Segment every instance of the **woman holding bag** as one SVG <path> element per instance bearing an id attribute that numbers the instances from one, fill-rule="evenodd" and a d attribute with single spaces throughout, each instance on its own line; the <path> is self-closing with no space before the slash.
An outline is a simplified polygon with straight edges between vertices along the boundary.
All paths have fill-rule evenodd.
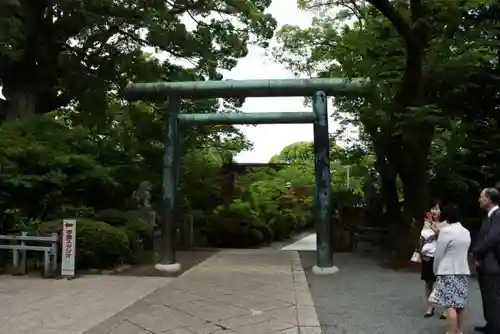
<path id="1" fill-rule="evenodd" d="M 420 247 L 419 251 L 421 264 L 421 280 L 423 280 L 425 285 L 425 295 L 427 301 L 431 294 L 436 281 L 436 277 L 434 273 L 434 258 L 439 231 L 443 227 L 443 223 L 440 223 L 441 208 L 438 201 L 434 201 L 428 213 L 427 212 L 423 227 L 420 234 Z M 429 318 L 435 315 L 435 310 L 434 305 L 428 301 L 427 310 L 423 318 Z M 444 313 L 439 317 L 442 319 L 447 319 Z"/>

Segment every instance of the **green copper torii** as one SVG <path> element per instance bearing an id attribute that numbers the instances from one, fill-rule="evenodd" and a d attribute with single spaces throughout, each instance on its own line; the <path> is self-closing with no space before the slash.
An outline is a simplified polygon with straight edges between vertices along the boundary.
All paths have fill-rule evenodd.
<path id="1" fill-rule="evenodd" d="M 315 214 L 317 238 L 317 262 L 312 271 L 317 274 L 331 274 L 338 271 L 333 262 L 333 246 L 331 212 L 331 175 L 329 161 L 328 96 L 358 94 L 363 79 L 346 80 L 338 78 L 316 78 L 314 79 L 252 80 L 234 80 L 212 81 L 138 83 L 129 84 L 125 90 L 125 97 L 129 100 L 166 101 L 166 113 L 165 122 L 166 134 L 163 159 L 161 244 L 160 261 L 155 267 L 159 270 L 174 272 L 180 271 L 180 265 L 176 262 L 174 242 L 175 236 L 175 211 L 179 161 L 179 123 L 226 124 L 279 124 L 314 123 L 315 175 L 316 184 L 315 197 Z M 182 98 L 195 98 L 200 99 L 211 98 L 246 97 L 277 97 L 280 96 L 308 96 L 312 98 L 313 112 L 244 113 L 180 114 Z"/>

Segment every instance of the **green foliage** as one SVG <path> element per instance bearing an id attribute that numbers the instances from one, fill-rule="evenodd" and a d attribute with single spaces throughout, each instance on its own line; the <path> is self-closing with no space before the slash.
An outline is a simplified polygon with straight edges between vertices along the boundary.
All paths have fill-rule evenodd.
<path id="1" fill-rule="evenodd" d="M 131 219 L 124 225 L 120 226 L 120 228 L 127 236 L 129 244 L 130 250 L 130 255 L 127 259 L 127 262 L 133 264 L 141 262 L 144 258 L 143 255 L 149 252 L 154 251 L 154 231 L 153 226 L 149 224 L 145 221 L 141 219 Z"/>
<path id="2" fill-rule="evenodd" d="M 94 0 L 77 3 L 66 0 L 30 2 L 12 0 L 0 4 L 0 79 L 4 87 L 4 95 L 14 103 L 7 105 L 6 116 L 11 119 L 35 112 L 44 113 L 76 103 L 84 110 L 104 110 L 109 98 L 119 92 L 129 80 L 140 81 L 155 81 L 164 76 L 171 80 L 177 80 L 182 68 L 174 64 L 181 59 L 192 64 L 191 75 L 195 81 L 205 77 L 221 79 L 220 69 L 229 70 L 235 66 L 237 60 L 247 54 L 249 43 L 265 44 L 272 36 L 277 22 L 265 12 L 271 1 L 251 0 L 204 1 L 206 0 L 166 2 L 162 1 L 148 1 L 139 3 L 132 1 L 113 3 Z M 146 47 L 168 55 L 163 63 L 146 55 L 141 50 Z"/>
<path id="3" fill-rule="evenodd" d="M 122 258 L 129 262 L 137 262 L 141 252 L 153 250 L 153 229 L 155 225 L 129 210 L 131 194 L 142 180 L 152 180 L 154 187 L 152 197 L 153 205 L 158 206 L 160 197 L 162 150 L 161 144 L 162 130 L 156 126 L 162 121 L 151 116 L 156 108 L 138 104 L 138 110 L 130 106 L 131 113 L 126 117 L 133 117 L 134 127 L 114 109 L 112 126 L 106 127 L 100 126 L 101 134 L 96 137 L 92 119 L 79 119 L 77 114 L 67 114 L 63 117 L 49 115 L 28 117 L 16 122 L 7 122 L 0 125 L 0 144 L 2 148 L 0 155 L 1 176 L 0 183 L 2 190 L 0 202 L 2 212 L 1 227 L 4 231 L 15 233 L 22 231 L 35 231 L 40 221 L 74 217 L 102 221 L 118 228 L 128 236 L 129 247 L 123 254 Z M 246 140 L 233 127 L 200 127 L 191 135 L 184 137 L 182 165 L 180 176 L 180 214 L 189 213 L 192 207 L 211 212 L 222 200 L 221 165 L 231 161 L 233 154 L 248 146 Z"/>
<path id="4" fill-rule="evenodd" d="M 193 209 L 204 210 L 210 210 L 217 206 L 217 202 L 214 206 L 213 200 L 224 196 L 222 187 L 223 183 L 221 169 L 224 164 L 230 162 L 225 160 L 221 153 L 223 150 L 211 148 L 202 148 L 186 152 L 181 162 L 181 172 L 180 177 L 181 183 L 179 188 L 179 192 L 190 195 L 182 197 L 182 201 L 180 205 L 181 212 L 190 213 Z"/>
<path id="5" fill-rule="evenodd" d="M 203 233 L 211 244 L 217 247 L 244 248 L 257 246 L 263 243 L 267 243 L 271 241 L 273 236 L 272 232 L 268 226 L 259 221 L 258 216 L 249 203 L 237 199 L 227 206 L 219 206 L 215 211 L 215 216 L 204 229 Z"/>
<path id="6" fill-rule="evenodd" d="M 114 177 L 112 168 L 101 163 L 94 153 L 96 146 L 86 129 L 79 127 L 69 129 L 62 124 L 48 117 L 31 117 L 18 122 L 9 122 L 0 126 L 0 160 L 1 172 L 0 185 L 3 194 L 1 204 L 4 215 L 9 216 L 9 211 L 16 210 L 20 211 L 22 216 L 32 219 L 45 219 L 56 211 L 63 212 L 70 210 L 69 205 L 73 208 L 80 206 L 83 210 L 81 214 L 85 215 L 85 207 L 92 206 L 96 207 L 110 201 L 106 197 L 106 193 L 117 186 L 117 182 Z"/>
<path id="7" fill-rule="evenodd" d="M 114 227 L 118 227 L 124 231 L 128 237 L 131 250 L 131 256 L 130 260 L 137 263 L 137 259 L 143 251 L 149 251 L 153 250 L 153 237 L 155 224 L 154 217 L 143 217 L 151 212 L 129 211 L 125 212 L 117 209 L 105 209 L 96 214 L 93 219 L 104 222 Z M 147 218 L 153 218 L 153 221 L 147 221 Z"/>
<path id="8" fill-rule="evenodd" d="M 206 223 L 207 228 L 205 232 L 209 242 L 232 247 L 239 243 L 248 247 L 272 241 L 279 241 L 287 239 L 294 233 L 314 225 L 313 213 L 314 173 L 313 155 L 311 151 L 312 143 L 302 142 L 292 144 L 284 148 L 281 153 L 273 158 L 276 161 L 290 160 L 294 162 L 277 170 L 258 168 L 238 177 L 237 181 L 238 197 L 228 204 L 219 207 L 214 211 L 215 216 Z M 369 157 L 335 147 L 333 156 L 332 167 L 333 173 L 332 186 L 333 208 L 360 206 L 363 201 L 363 178 L 367 171 L 370 161 Z M 346 167 L 345 162 L 350 169 L 350 188 L 346 183 Z M 244 237 L 238 233 L 245 233 Z"/>
<path id="9" fill-rule="evenodd" d="M 314 150 L 313 146 L 311 142 L 297 142 L 292 144 L 288 145 L 284 148 L 276 155 L 271 158 L 271 162 L 278 162 L 290 164 L 295 163 L 299 161 L 314 161 Z"/>
<path id="10" fill-rule="evenodd" d="M 126 233 L 122 229 L 113 227 L 103 222 L 86 219 L 78 219 L 76 227 L 76 248 L 75 255 L 76 257 L 77 269 L 86 269 L 90 268 L 97 269 L 105 269 L 110 268 L 127 260 L 131 252 L 129 240 Z M 62 230 L 62 221 L 53 221 L 41 223 L 38 230 L 41 235 L 53 233 L 60 233 Z"/>
<path id="11" fill-rule="evenodd" d="M 461 200 L 459 190 L 475 189 L 479 180 L 485 180 L 482 168 L 476 164 L 472 167 L 461 165 L 458 161 L 465 161 L 470 144 L 479 138 L 477 133 L 473 139 L 465 134 L 471 130 L 469 119 L 465 125 L 462 111 L 471 105 L 470 101 L 484 100 L 488 103 L 474 105 L 470 113 L 486 108 L 493 114 L 493 94 L 488 90 L 492 83 L 484 84 L 486 77 L 496 76 L 488 68 L 497 66 L 499 44 L 495 32 L 498 26 L 498 6 L 492 1 L 414 1 L 411 7 L 401 1 L 344 1 L 302 0 L 300 5 L 314 14 L 313 25 L 304 29 L 294 26 L 284 26 L 278 34 L 279 46 L 275 51 L 275 57 L 299 75 L 305 74 L 324 77 L 364 77 L 369 79 L 360 97 L 341 97 L 334 100 L 337 111 L 334 118 L 346 127 L 347 123 L 361 128 L 361 138 L 375 154 L 374 166 L 379 175 L 380 187 L 382 204 L 377 198 L 372 202 L 380 208 L 387 207 L 385 220 L 403 228 L 400 233 L 407 231 L 413 219 L 420 220 L 428 202 L 430 176 L 432 189 L 440 196 Z M 399 207 L 398 192 L 399 185 L 404 194 L 403 216 Z M 490 181 L 499 171 L 490 170 Z M 491 164 L 484 160 L 483 167 Z M 489 119 L 492 128 L 495 122 Z"/>
<path id="12" fill-rule="evenodd" d="M 11 121 L 0 124 L 0 230 L 12 232 L 57 231 L 61 223 L 39 223 L 69 217 L 79 217 L 81 256 L 79 266 L 107 267 L 123 261 L 136 262 L 138 253 L 153 246 L 153 226 L 131 211 L 130 196 L 141 181 L 147 180 L 153 183 L 152 205 L 160 210 L 164 130 L 164 106 L 144 103 L 124 103 L 119 97 L 125 84 L 131 81 L 175 81 L 221 79 L 220 70 L 230 70 L 248 51 L 249 43 L 267 44 L 277 23 L 266 13 L 270 0 L 182 1 L 166 4 L 160 1 L 108 3 L 94 0 L 79 3 L 63 0 L 34 2 L 10 0 L 0 3 L 0 85 L 9 102 L 0 101 L 0 114 Z M 467 221 L 474 221 L 478 215 L 476 197 L 479 187 L 499 181 L 500 155 L 498 78 L 499 71 L 498 4 L 492 0 L 442 1 L 413 1 L 412 7 L 401 1 L 299 0 L 299 6 L 315 13 L 311 27 L 283 26 L 279 33 L 275 57 L 298 75 L 357 77 L 369 78 L 360 96 L 335 97 L 334 117 L 341 130 L 331 138 L 332 202 L 333 208 L 356 207 L 366 202 L 386 213 L 382 220 L 402 225 L 399 198 L 405 197 L 405 211 L 418 218 L 426 203 L 428 178 L 435 197 L 453 200 L 467 211 Z M 258 169 L 238 177 L 236 197 L 228 200 L 222 169 L 239 152 L 252 146 L 234 126 L 195 125 L 183 127 L 178 215 L 193 215 L 212 244 L 227 247 L 251 247 L 286 238 L 313 223 L 314 161 L 312 142 L 292 143 L 272 158 L 273 162 L 289 164 L 278 170 Z M 182 113 L 235 112 L 235 101 L 184 101 Z M 348 140 L 348 129 L 359 125 L 361 135 L 353 142 Z M 163 60 L 143 51 L 146 46 L 150 52 L 163 52 Z M 332 138 L 349 143 L 341 149 Z M 42 117 L 25 117 L 34 113 L 47 114 Z M 174 64 L 190 62 L 189 68 Z"/>
<path id="13" fill-rule="evenodd" d="M 95 220 L 103 221 L 112 226 L 123 228 L 130 237 L 132 235 L 130 242 L 135 245 L 132 249 L 144 249 L 151 250 L 153 245 L 153 232 L 156 225 L 156 213 L 148 210 L 135 210 L 123 211 L 116 209 L 106 209 L 97 213 L 94 217 Z"/>
<path id="14" fill-rule="evenodd" d="M 116 209 L 105 209 L 95 214 L 94 218 L 99 221 L 103 221 L 112 226 L 124 226 L 128 224 L 132 220 L 138 219 L 130 214 L 130 213 Z"/>
<path id="15" fill-rule="evenodd" d="M 272 157 L 270 161 L 276 163 L 297 164 L 302 163 L 307 161 L 312 162 L 314 161 L 314 146 L 313 142 L 296 142 L 286 146 L 277 154 Z M 330 141 L 330 150 L 329 154 L 331 159 L 336 159 L 345 153 L 335 142 L 332 137 Z"/>

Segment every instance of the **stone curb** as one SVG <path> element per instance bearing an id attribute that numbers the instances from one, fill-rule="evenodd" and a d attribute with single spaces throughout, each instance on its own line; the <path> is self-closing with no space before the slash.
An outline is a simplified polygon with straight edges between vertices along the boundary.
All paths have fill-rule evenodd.
<path id="1" fill-rule="evenodd" d="M 321 334 L 321 330 L 320 325 L 313 301 L 299 255 L 297 251 L 290 251 L 291 259 L 291 268 L 293 276 L 294 291 L 297 310 L 297 316 L 300 333 L 307 334 Z"/>

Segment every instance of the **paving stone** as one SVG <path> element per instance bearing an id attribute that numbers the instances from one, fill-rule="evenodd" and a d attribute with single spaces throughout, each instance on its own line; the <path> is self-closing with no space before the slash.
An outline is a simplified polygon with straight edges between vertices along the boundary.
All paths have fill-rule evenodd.
<path id="1" fill-rule="evenodd" d="M 213 322 L 224 319 L 229 318 L 251 314 L 248 310 L 234 306 L 218 301 L 214 299 L 206 299 L 204 300 L 197 300 L 189 302 L 181 303 L 177 303 L 175 306 L 176 309 L 180 310 L 199 318 Z"/>
<path id="2" fill-rule="evenodd" d="M 295 306 L 289 306 L 291 307 L 280 308 L 276 309 L 266 312 L 266 315 L 274 318 L 278 320 L 284 321 L 291 324 L 298 325 L 298 316 L 297 307 Z"/>
<path id="3" fill-rule="evenodd" d="M 184 328 L 187 329 L 191 331 L 196 334 L 210 334 L 215 333 L 223 329 L 223 328 L 217 325 L 212 323 L 206 322 L 206 323 L 195 325 L 188 325 L 188 326 Z"/>
<path id="4" fill-rule="evenodd" d="M 208 334 L 221 333 L 225 334 L 238 333 L 264 334 L 268 333 L 297 334 L 300 321 L 297 307 L 304 307 L 303 324 L 319 326 L 314 308 L 308 305 L 297 306 L 297 296 L 307 300 L 307 282 L 303 272 L 298 269 L 298 255 L 294 252 L 282 252 L 271 250 L 222 251 L 184 274 L 167 286 L 163 287 L 146 297 L 141 301 L 125 310 L 122 315 L 118 315 L 85 334 L 106 334 L 106 328 L 113 326 L 113 322 L 127 320 L 153 333 L 185 333 Z"/>
<path id="5" fill-rule="evenodd" d="M 189 324 L 199 324 L 204 323 L 200 318 L 174 309 L 170 307 L 162 305 L 150 305 L 128 319 L 131 323 L 136 324 L 143 328 L 155 333 L 164 332 L 182 327 L 184 327 Z"/>
<path id="6" fill-rule="evenodd" d="M 176 329 L 165 332 L 165 334 L 196 334 L 196 332 L 194 332 L 185 328 L 180 328 Z"/>
<path id="7" fill-rule="evenodd" d="M 17 277 L 3 282 L 0 276 L 0 302 L 10 307 L 0 309 L 0 333 L 25 334 L 118 334 L 171 333 L 186 334 L 276 333 L 293 334 L 298 333 L 297 305 L 302 305 L 297 298 L 307 300 L 307 283 L 296 252 L 281 252 L 275 249 L 222 251 L 177 278 L 122 277 L 112 276 L 83 277 L 73 281 L 39 280 L 24 280 Z"/>
<path id="8" fill-rule="evenodd" d="M 291 328 L 286 329 L 278 332 L 281 334 L 298 334 L 300 333 L 299 328 L 300 327 L 293 327 Z"/>
<path id="9" fill-rule="evenodd" d="M 321 327 L 310 327 L 300 326 L 299 328 L 300 334 L 322 334 L 322 332 Z M 334 332 L 333 334 L 335 334 Z"/>
<path id="10" fill-rule="evenodd" d="M 37 277 L 18 277 L 4 275 L 0 277 L 0 304 L 9 306 L 0 308 L 0 333 L 19 334 L 47 334 L 51 333 L 80 334 L 110 317 L 159 288 L 173 281 L 173 278 L 142 277 L 130 277 L 97 275 L 82 276 L 73 280 L 64 280 L 44 279 Z"/>
<path id="11" fill-rule="evenodd" d="M 230 329 L 235 329 L 243 326 L 261 323 L 277 319 L 268 313 L 270 312 L 265 312 L 254 310 L 250 310 L 251 314 L 246 314 L 243 316 L 225 319 L 218 321 L 217 320 L 217 324 Z"/>
<path id="12" fill-rule="evenodd" d="M 298 327 L 286 322 L 275 320 L 271 320 L 264 322 L 245 326 L 234 329 L 234 332 L 238 334 L 274 333 L 279 333 L 289 329 Z"/>
<path id="13" fill-rule="evenodd" d="M 149 334 L 151 333 L 127 321 L 124 321 L 119 325 L 111 330 L 108 334 Z"/>
<path id="14" fill-rule="evenodd" d="M 181 290 L 175 289 L 165 289 L 163 290 L 157 291 L 157 293 L 150 295 L 143 299 L 147 303 L 152 303 L 150 304 L 158 303 L 168 305 L 175 305 L 176 303 L 185 302 L 201 299 L 205 298 L 204 297 L 196 294 Z"/>

